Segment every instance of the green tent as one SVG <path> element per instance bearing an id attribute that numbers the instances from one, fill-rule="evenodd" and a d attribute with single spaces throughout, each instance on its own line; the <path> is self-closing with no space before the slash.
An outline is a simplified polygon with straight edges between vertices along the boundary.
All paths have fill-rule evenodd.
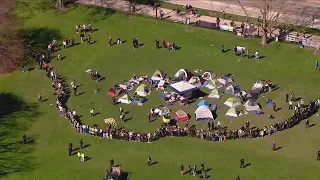
<path id="1" fill-rule="evenodd" d="M 208 97 L 211 98 L 215 98 L 220 99 L 221 97 L 220 93 L 219 93 L 218 89 L 215 88 L 213 89 L 212 90 Z"/>

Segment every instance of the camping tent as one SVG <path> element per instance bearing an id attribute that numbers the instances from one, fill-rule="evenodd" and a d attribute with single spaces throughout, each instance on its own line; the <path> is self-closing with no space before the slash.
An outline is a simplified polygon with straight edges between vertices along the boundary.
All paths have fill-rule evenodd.
<path id="1" fill-rule="evenodd" d="M 159 116 L 166 116 L 164 115 L 170 114 L 170 110 L 166 107 L 162 107 L 159 112 Z"/>
<path id="2" fill-rule="evenodd" d="M 215 98 L 220 99 L 221 97 L 220 93 L 219 93 L 218 89 L 214 88 L 214 90 L 213 88 L 210 94 L 209 94 L 208 98 Z"/>
<path id="3" fill-rule="evenodd" d="M 170 123 L 170 118 L 167 119 L 167 117 L 166 119 L 164 115 L 163 117 L 163 123 Z"/>
<path id="4" fill-rule="evenodd" d="M 131 104 L 132 102 L 129 96 L 129 95 L 126 94 L 124 95 L 118 99 L 119 104 L 120 103 L 127 104 Z"/>
<path id="5" fill-rule="evenodd" d="M 224 104 L 227 106 L 232 107 L 236 107 L 241 105 L 241 103 L 239 99 L 234 97 L 228 99 L 227 100 Z"/>
<path id="6" fill-rule="evenodd" d="M 248 100 L 244 105 L 244 106 L 247 112 L 248 111 L 259 111 L 260 109 L 259 105 L 254 101 L 252 100 Z"/>
<path id="7" fill-rule="evenodd" d="M 225 115 L 228 116 L 234 117 L 238 117 L 239 114 L 235 107 L 231 107 L 227 112 Z"/>
<path id="8" fill-rule="evenodd" d="M 260 90 L 264 88 L 265 82 L 261 80 L 257 80 L 259 81 L 255 82 L 255 84 L 253 84 L 252 90 L 260 89 Z"/>
<path id="9" fill-rule="evenodd" d="M 181 81 L 170 85 L 169 87 L 175 92 L 179 94 L 184 94 L 190 92 L 191 92 L 197 89 L 197 87 L 185 81 Z"/>
<path id="10" fill-rule="evenodd" d="M 197 107 L 204 106 L 210 107 L 210 104 L 205 100 L 201 100 L 197 105 Z"/>
<path id="11" fill-rule="evenodd" d="M 144 84 L 142 84 L 139 86 L 138 87 L 135 92 L 136 94 L 142 97 L 147 97 L 145 96 L 149 95 L 149 93 L 146 88 L 148 86 Z"/>
<path id="12" fill-rule="evenodd" d="M 178 70 L 176 74 L 174 76 L 172 81 L 176 82 L 181 81 L 186 81 L 188 78 L 188 74 L 186 70 L 185 69 L 182 69 Z"/>
<path id="13" fill-rule="evenodd" d="M 239 93 L 240 90 L 238 86 L 235 86 L 231 85 L 227 87 L 225 91 L 226 94 L 229 94 L 234 95 L 238 93 Z"/>
<path id="14" fill-rule="evenodd" d="M 191 77 L 191 79 L 189 81 L 189 83 L 195 86 L 200 87 L 202 86 L 205 81 L 203 81 L 205 80 L 201 78 L 196 76 L 195 76 Z"/>
<path id="15" fill-rule="evenodd" d="M 184 111 L 182 110 L 177 110 L 179 111 L 175 112 L 174 116 L 177 121 L 185 121 L 189 120 L 188 114 Z"/>
<path id="16" fill-rule="evenodd" d="M 247 94 L 246 98 L 251 100 L 255 100 L 254 101 L 258 99 L 260 95 L 260 91 L 261 93 L 260 89 L 254 89 L 256 90 L 251 90 L 247 92 Z"/>
<path id="17" fill-rule="evenodd" d="M 213 80 L 216 76 L 216 74 L 210 71 L 206 71 L 206 73 L 205 71 L 201 77 L 206 80 L 208 81 Z"/>
<path id="18" fill-rule="evenodd" d="M 155 81 L 159 81 L 163 79 L 164 75 L 164 73 L 162 71 L 158 70 L 157 69 L 153 75 L 152 74 L 151 80 Z"/>
<path id="19" fill-rule="evenodd" d="M 232 75 L 227 73 L 227 74 L 222 75 L 218 80 L 219 82 L 225 86 L 225 85 L 233 82 L 232 77 Z"/>
<path id="20" fill-rule="evenodd" d="M 208 81 L 207 85 L 205 86 L 210 89 L 219 88 L 222 86 L 219 81 L 214 79 L 215 80 L 212 80 Z"/>
<path id="21" fill-rule="evenodd" d="M 195 112 L 196 118 L 197 121 L 204 122 L 211 120 L 213 120 L 214 119 L 212 113 L 209 108 L 208 106 L 201 106 L 197 108 Z"/>
<path id="22" fill-rule="evenodd" d="M 117 85 L 115 85 L 111 88 L 110 89 L 108 92 L 108 95 L 114 97 L 121 95 L 123 93 L 123 89 Z"/>

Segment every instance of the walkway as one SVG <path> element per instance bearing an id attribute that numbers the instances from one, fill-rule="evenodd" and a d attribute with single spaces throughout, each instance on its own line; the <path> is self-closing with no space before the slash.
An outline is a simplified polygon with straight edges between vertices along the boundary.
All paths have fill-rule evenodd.
<path id="1" fill-rule="evenodd" d="M 101 1 L 93 0 L 78 0 L 77 3 L 88 5 L 98 6 L 117 10 L 127 12 L 129 12 L 129 9 L 130 5 L 128 1 L 116 0 Z M 190 18 L 190 23 L 194 23 L 199 20 L 211 23 L 215 23 L 217 18 L 213 17 L 206 16 L 194 17 L 193 15 L 187 14 L 183 16 L 180 16 L 176 14 L 173 10 L 164 8 L 157 8 L 162 10 L 165 14 L 165 18 L 169 20 L 171 20 L 175 22 L 185 22 L 185 18 Z M 318 48 L 320 49 L 320 37 L 318 36 L 310 35 L 306 35 L 307 38 L 297 37 L 296 36 L 297 32 L 293 32 L 288 40 L 291 41 L 297 41 L 298 38 L 302 40 L 303 40 L 304 45 L 313 47 Z M 136 14 L 140 14 L 149 16 L 154 17 L 156 16 L 156 12 L 154 8 L 154 7 L 151 6 L 138 4 L 137 6 L 136 4 Z M 225 24 L 230 25 L 231 20 L 220 19 L 220 24 Z M 235 22 L 236 26 L 239 28 L 242 22 Z M 275 31 L 274 34 L 277 35 L 279 34 L 279 31 Z M 254 34 L 258 34 L 257 30 Z M 159 17 L 159 12 L 158 15 Z"/>

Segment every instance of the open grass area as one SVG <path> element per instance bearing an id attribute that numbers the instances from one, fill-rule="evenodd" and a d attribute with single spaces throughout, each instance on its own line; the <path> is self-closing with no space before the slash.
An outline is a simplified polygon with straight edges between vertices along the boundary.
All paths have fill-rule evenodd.
<path id="1" fill-rule="evenodd" d="M 130 17 L 125 14 L 113 12 L 107 13 L 100 9 L 74 5 L 61 14 L 53 11 L 40 12 L 25 20 L 23 27 L 25 38 L 30 38 L 36 48 L 44 47 L 44 50 L 54 37 L 61 43 L 64 38 L 75 37 L 76 43 L 80 41 L 79 34 L 75 34 L 75 25 L 79 23 L 93 23 L 93 29 L 97 29 L 92 35 L 93 44 L 84 43 L 60 51 L 64 60 L 53 59 L 49 66 L 66 78 L 69 85 L 73 78 L 81 85 L 78 89 L 80 96 L 69 98 L 68 107 L 77 111 L 84 123 L 103 125 L 103 119 L 110 117 L 118 119 L 120 106 L 129 112 L 128 117 L 132 118 L 123 125 L 128 129 L 144 132 L 153 131 L 161 125 L 161 118 L 149 124 L 146 118 L 150 108 L 165 104 L 163 100 L 156 96 L 157 92 L 153 91 L 144 106 L 128 105 L 111 105 L 111 98 L 106 95 L 111 86 L 131 78 L 133 74 L 151 76 L 154 70 L 160 69 L 171 76 L 180 68 L 185 68 L 193 72 L 196 69 L 211 70 L 219 76 L 225 73 L 235 74 L 235 83 L 245 90 L 251 89 L 254 82 L 259 79 L 270 79 L 280 88 L 275 91 L 263 94 L 259 101 L 265 114 L 259 117 L 251 114 L 237 118 L 229 118 L 224 115 L 228 109 L 222 104 L 230 96 L 226 95 L 219 100 L 208 99 L 209 103 L 221 105 L 216 118 L 231 129 L 237 129 L 249 120 L 252 126 L 268 125 L 290 116 L 293 112 L 288 110 L 284 98 L 286 92 L 294 91 L 297 97 L 303 97 L 308 102 L 318 97 L 318 80 L 319 72 L 312 69 L 317 58 L 310 49 L 301 49 L 294 45 L 273 42 L 266 48 L 259 48 L 259 39 L 245 39 L 228 33 L 192 27 L 141 17 Z M 60 117 L 55 106 L 55 98 L 51 86 L 51 81 L 45 76 L 45 72 L 40 70 L 35 66 L 34 70 L 24 73 L 19 70 L 11 74 L 0 77 L 0 109 L 6 113 L 0 113 L 0 178 L 5 180 L 30 179 L 48 180 L 55 179 L 61 180 L 74 178 L 86 180 L 91 179 L 102 179 L 104 175 L 104 168 L 109 165 L 109 159 L 114 158 L 116 164 L 122 164 L 123 170 L 128 173 L 130 180 L 161 180 L 196 179 L 190 175 L 180 176 L 179 165 L 198 164 L 204 162 L 209 171 L 210 179 L 235 179 L 237 175 L 246 180 L 268 179 L 309 180 L 318 179 L 320 164 L 315 159 L 320 146 L 320 133 L 319 116 L 310 117 L 311 124 L 315 123 L 314 127 L 306 129 L 303 122 L 291 129 L 262 139 L 239 140 L 214 143 L 192 138 L 165 138 L 150 144 L 134 143 L 103 139 L 77 134 L 66 120 Z M 233 56 L 232 51 L 221 54 L 220 49 L 221 43 L 228 49 L 238 45 L 250 48 L 252 53 L 258 50 L 263 58 L 259 61 Z M 88 147 L 84 149 L 85 154 L 93 158 L 81 164 L 76 156 L 68 157 L 67 145 L 71 140 L 77 147 L 81 138 Z M 182 48 L 174 52 L 155 48 L 155 39 L 172 41 Z M 91 80 L 90 75 L 84 72 L 85 68 L 91 68 L 100 72 L 106 79 L 97 83 Z M 274 121 L 266 117 L 272 113 L 272 107 L 265 105 L 265 97 L 271 98 L 282 110 L 274 114 Z M 197 104 L 193 103 L 187 106 L 174 105 L 169 107 L 173 112 L 181 108 L 192 116 Z M 107 38 L 111 35 L 115 41 L 118 34 L 126 41 L 123 45 L 108 46 Z M 132 49 L 132 37 L 137 37 L 144 45 L 138 49 Z M 34 141 L 27 145 L 16 142 L 21 141 L 24 133 Z M 150 155 L 158 164 L 146 168 L 146 159 Z M 242 157 L 251 165 L 244 169 L 239 169 L 239 161 Z M 47 100 L 42 104 L 37 104 L 37 95 L 40 91 Z M 89 117 L 89 110 L 93 106 L 100 114 L 92 118 Z M 275 152 L 271 151 L 272 140 L 283 148 Z M 205 128 L 206 124 L 197 123 L 193 117 L 190 123 Z M 103 90 L 97 95 L 92 92 L 97 86 Z M 15 147 L 6 151 L 5 143 Z M 204 87 L 203 91 L 208 92 Z"/>

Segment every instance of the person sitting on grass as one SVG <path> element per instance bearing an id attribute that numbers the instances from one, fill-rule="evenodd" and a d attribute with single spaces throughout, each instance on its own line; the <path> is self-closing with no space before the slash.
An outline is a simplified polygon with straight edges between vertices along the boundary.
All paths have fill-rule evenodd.
<path id="1" fill-rule="evenodd" d="M 164 39 L 162 42 L 162 47 L 163 49 L 166 48 L 166 41 Z"/>
<path id="2" fill-rule="evenodd" d="M 176 44 L 174 42 L 172 45 L 172 49 L 171 47 L 172 51 L 176 51 Z"/>
<path id="3" fill-rule="evenodd" d="M 168 39 L 167 43 L 167 47 L 169 51 L 170 49 L 171 43 Z"/>

